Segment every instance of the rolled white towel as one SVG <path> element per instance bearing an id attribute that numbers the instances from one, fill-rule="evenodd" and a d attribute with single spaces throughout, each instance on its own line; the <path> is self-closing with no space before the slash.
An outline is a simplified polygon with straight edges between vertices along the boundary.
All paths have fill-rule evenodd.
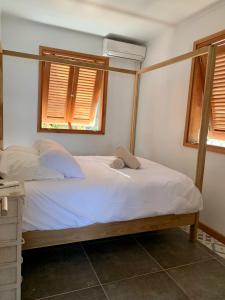
<path id="1" fill-rule="evenodd" d="M 124 147 L 120 146 L 115 150 L 115 151 L 114 155 L 119 158 L 123 160 L 126 166 L 130 167 L 128 168 L 136 169 L 140 168 L 140 163 L 137 158 L 133 155 L 127 150 Z"/>
<path id="2" fill-rule="evenodd" d="M 112 163 L 111 162 L 110 167 L 111 167 L 115 169 L 121 169 L 125 167 L 125 164 L 123 160 L 119 158 L 115 158 L 117 159 L 114 159 Z"/>

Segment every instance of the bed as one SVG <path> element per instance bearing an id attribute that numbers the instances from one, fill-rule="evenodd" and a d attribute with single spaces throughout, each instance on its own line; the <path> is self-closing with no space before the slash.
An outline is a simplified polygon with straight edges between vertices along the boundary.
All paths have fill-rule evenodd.
<path id="1" fill-rule="evenodd" d="M 212 95 L 214 74 L 217 46 L 215 45 L 210 45 L 166 60 L 162 62 L 136 70 L 131 70 L 112 67 L 103 67 L 98 64 L 94 64 L 82 63 L 78 61 L 70 61 L 65 59 L 52 57 L 45 57 L 38 55 L 13 51 L 4 49 L 0 49 L 0 135 L 0 148 L 3 149 L 3 56 L 8 56 L 49 62 L 58 63 L 80 67 L 82 66 L 91 69 L 123 73 L 134 76 L 134 88 L 131 117 L 130 138 L 130 153 L 135 154 L 136 130 L 138 107 L 139 84 L 140 79 L 145 73 L 183 61 L 191 58 L 195 58 L 207 55 L 207 60 L 205 84 L 203 95 L 201 119 L 195 178 L 195 186 L 202 192 L 206 152 L 207 136 L 208 132 L 210 112 L 210 103 Z M 199 209 L 194 212 L 184 213 L 174 213 L 163 215 L 157 215 L 158 211 L 154 211 L 155 216 L 131 220 L 106 223 L 94 223 L 90 225 L 80 227 L 50 230 L 29 230 L 23 233 L 26 240 L 25 248 L 32 248 L 78 241 L 131 233 L 158 229 L 169 228 L 185 225 L 190 225 L 190 240 L 195 241 L 197 237 L 198 222 L 201 203 L 199 203 Z M 28 183 L 25 190 L 29 190 L 30 183 Z M 28 195 L 25 202 L 27 206 Z M 28 206 L 24 211 L 28 212 Z M 137 201 L 141 198 L 138 196 Z M 193 206 L 190 211 L 194 210 Z"/>
<path id="2" fill-rule="evenodd" d="M 194 225 L 198 213 L 202 208 L 202 199 L 201 194 L 190 178 L 176 171 L 149 160 L 139 158 L 142 167 L 137 170 L 126 168 L 117 171 L 109 166 L 114 157 L 106 156 L 75 156 L 85 175 L 85 179 L 46 180 L 25 182 L 26 195 L 24 204 L 23 219 L 23 234 L 25 241 L 24 249 L 33 248 L 112 236 L 173 227 L 184 225 Z"/>

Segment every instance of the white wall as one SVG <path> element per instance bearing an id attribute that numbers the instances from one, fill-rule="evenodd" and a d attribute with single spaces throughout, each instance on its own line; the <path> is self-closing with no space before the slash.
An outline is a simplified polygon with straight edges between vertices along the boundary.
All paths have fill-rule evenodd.
<path id="1" fill-rule="evenodd" d="M 12 144 L 30 144 L 37 138 L 52 138 L 61 142 L 74 154 L 101 154 L 110 155 L 117 145 L 129 146 L 129 133 L 131 106 L 133 87 L 133 76 L 124 74 L 114 73 L 110 73 L 109 78 L 106 123 L 106 131 L 105 135 L 88 135 L 48 133 L 37 133 L 38 78 L 38 62 L 28 60 L 4 57 L 4 146 Z M 2 22 L 2 36 L 4 49 L 7 49 L 31 53 L 38 53 L 40 45 L 65 49 L 91 54 L 102 55 L 102 44 L 103 40 L 101 37 L 49 26 L 25 20 L 7 15 L 3 15 Z M 137 64 L 128 60 L 111 59 L 110 64 L 115 66 L 131 68 L 136 68 Z"/>
<path id="2" fill-rule="evenodd" d="M 180 171 L 194 178 L 196 158 L 197 150 L 182 146 L 185 122 L 190 71 L 190 61 L 174 65 L 143 75 L 141 81 L 140 98 L 137 133 L 137 145 L 136 150 L 137 154 L 147 157 Z M 179 25 L 175 28 L 167 31 L 149 44 L 147 58 L 144 65 L 149 65 L 192 50 L 193 42 L 198 39 L 219 31 L 225 29 L 225 3 L 220 4 L 211 11 L 206 11 L 200 15 L 194 17 Z M 207 152 L 203 197 L 204 195 L 204 209 L 201 214 L 201 221 L 221 233 L 225 235 L 225 155 Z"/>

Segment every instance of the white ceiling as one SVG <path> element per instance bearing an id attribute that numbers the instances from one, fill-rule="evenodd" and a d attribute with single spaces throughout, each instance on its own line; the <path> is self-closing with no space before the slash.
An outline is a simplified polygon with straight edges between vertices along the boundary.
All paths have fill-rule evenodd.
<path id="1" fill-rule="evenodd" d="M 117 35 L 144 42 L 148 41 L 158 32 L 163 29 L 171 27 L 183 20 L 215 4 L 219 0 L 2 0 L 2 11 L 6 13 L 15 15 L 27 19 L 43 23 L 94 34 L 105 36 L 112 34 Z"/>

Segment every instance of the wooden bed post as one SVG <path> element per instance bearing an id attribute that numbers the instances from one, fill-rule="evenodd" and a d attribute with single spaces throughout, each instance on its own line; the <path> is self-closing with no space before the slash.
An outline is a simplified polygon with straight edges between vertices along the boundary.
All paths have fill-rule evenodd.
<path id="1" fill-rule="evenodd" d="M 1 45 L 0 46 L 0 149 L 3 150 L 3 51 Z"/>
<path id="2" fill-rule="evenodd" d="M 137 72 L 135 76 L 134 86 L 134 90 L 132 106 L 131 124 L 130 135 L 130 151 L 133 155 L 135 151 L 136 127 L 137 121 L 137 120 L 138 102 L 139 90 L 139 86 L 140 76 Z"/>
<path id="3" fill-rule="evenodd" d="M 199 136 L 199 143 L 197 161 L 195 180 L 195 184 L 198 189 L 202 192 L 203 180 L 205 163 L 207 139 L 209 123 L 210 109 L 210 104 L 212 95 L 213 83 L 215 65 L 216 55 L 216 46 L 211 45 L 209 47 L 206 74 L 204 89 L 201 124 Z M 195 241 L 197 238 L 197 231 L 198 227 L 199 213 L 196 213 L 195 222 L 190 228 L 190 237 L 191 241 Z"/>

